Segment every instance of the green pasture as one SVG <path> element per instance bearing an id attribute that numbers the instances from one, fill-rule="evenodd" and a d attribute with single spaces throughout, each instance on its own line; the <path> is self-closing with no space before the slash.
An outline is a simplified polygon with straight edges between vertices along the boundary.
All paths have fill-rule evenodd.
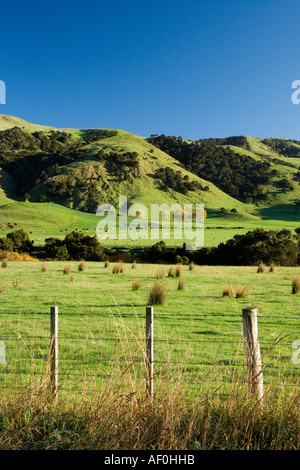
<path id="1" fill-rule="evenodd" d="M 185 290 L 177 290 L 178 278 L 171 278 L 167 276 L 169 266 L 138 264 L 134 270 L 131 264 L 126 264 L 124 274 L 112 274 L 113 262 L 106 269 L 103 262 L 86 263 L 86 270 L 78 272 L 78 262 L 72 262 L 70 275 L 63 274 L 64 262 L 48 262 L 46 271 L 42 272 L 43 262 L 10 262 L 7 268 L 0 268 L 0 339 L 6 345 L 6 363 L 1 366 L 0 383 L 4 390 L 10 390 L 28 383 L 35 384 L 44 376 L 48 364 L 49 342 L 50 307 L 56 305 L 59 311 L 59 377 L 61 390 L 98 389 L 117 368 L 122 368 L 122 380 L 135 380 L 145 375 L 145 314 L 149 293 L 156 279 L 158 269 L 165 269 L 168 292 L 165 306 L 154 306 L 154 368 L 156 376 L 160 375 L 167 376 L 166 369 L 174 371 L 179 367 L 185 369 L 186 377 L 197 391 L 200 382 L 208 380 L 213 375 L 213 387 L 221 387 L 238 378 L 242 383 L 246 381 L 246 369 L 241 316 L 243 306 L 253 306 L 258 308 L 259 335 L 264 366 L 264 379 L 266 384 L 297 386 L 299 378 L 299 365 L 292 362 L 293 342 L 300 340 L 300 296 L 291 294 L 291 279 L 300 273 L 299 268 L 278 267 L 273 274 L 267 271 L 258 274 L 255 267 L 222 267 L 198 266 L 191 272 L 187 266 L 182 266 L 182 277 L 186 279 Z M 222 296 L 223 287 L 230 284 L 237 286 L 248 285 L 252 290 L 249 298 L 236 299 Z M 132 291 L 131 282 L 135 279 L 141 280 L 140 290 Z"/>

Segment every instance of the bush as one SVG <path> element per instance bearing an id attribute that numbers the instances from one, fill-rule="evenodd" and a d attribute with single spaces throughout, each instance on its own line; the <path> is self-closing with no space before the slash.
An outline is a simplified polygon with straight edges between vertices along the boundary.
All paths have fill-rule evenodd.
<path id="1" fill-rule="evenodd" d="M 167 294 L 167 287 L 164 281 L 155 281 L 149 296 L 148 303 L 150 305 L 164 305 L 165 303 L 166 298 Z"/>

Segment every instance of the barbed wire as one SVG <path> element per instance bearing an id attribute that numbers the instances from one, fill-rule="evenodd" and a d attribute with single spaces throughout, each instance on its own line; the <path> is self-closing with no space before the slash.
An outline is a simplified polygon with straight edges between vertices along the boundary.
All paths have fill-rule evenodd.
<path id="1" fill-rule="evenodd" d="M 217 317 L 228 318 L 233 318 L 241 320 L 242 316 L 243 315 L 237 314 L 205 313 L 205 314 L 190 313 L 184 314 L 170 314 L 154 313 L 154 319 L 163 318 L 172 318 L 181 319 L 194 317 L 195 318 Z M 145 318 L 145 314 L 120 312 L 116 314 L 105 312 L 59 312 L 58 315 L 61 316 L 82 316 L 117 317 L 121 318 L 126 317 Z M 275 320 L 282 319 L 295 320 L 300 320 L 300 316 L 284 316 L 282 315 L 278 316 L 259 314 L 257 316 L 258 319 L 271 319 Z M 51 312 L 27 312 L 1 312 L 0 315 L 19 315 L 45 315 L 49 316 Z M 118 306 L 113 305 L 107 308 L 119 309 Z M 132 305 L 128 305 L 127 307 L 132 307 Z"/>

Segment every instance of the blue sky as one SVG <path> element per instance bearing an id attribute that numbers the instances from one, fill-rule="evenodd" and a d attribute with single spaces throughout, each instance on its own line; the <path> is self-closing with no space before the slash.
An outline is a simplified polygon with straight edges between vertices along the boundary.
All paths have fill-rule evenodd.
<path id="1" fill-rule="evenodd" d="M 32 122 L 60 127 L 91 128 L 119 128 L 141 135 L 148 136 L 153 133 L 181 136 L 188 139 L 219 137 L 244 134 L 259 137 L 280 137 L 300 139 L 300 105 L 291 104 L 292 82 L 300 78 L 299 46 L 300 42 L 300 1 L 263 0 L 241 1 L 226 0 L 198 1 L 154 0 L 150 2 L 132 0 L 86 1 L 17 1 L 9 2 L 0 0 L 1 14 L 0 37 L 0 80 L 5 81 L 7 90 L 6 105 L 0 104 L 0 113 L 13 115 Z"/>

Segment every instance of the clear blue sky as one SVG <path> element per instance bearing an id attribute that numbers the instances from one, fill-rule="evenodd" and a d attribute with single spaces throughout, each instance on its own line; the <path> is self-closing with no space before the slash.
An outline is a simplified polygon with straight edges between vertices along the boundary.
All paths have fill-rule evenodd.
<path id="1" fill-rule="evenodd" d="M 5 1 L 0 0 L 1 14 L 0 37 L 0 80 L 5 81 L 7 89 L 7 105 L 0 105 L 0 113 L 13 115 L 35 123 L 64 127 L 86 128 L 90 127 L 119 128 L 144 136 L 154 133 L 180 136 L 192 139 L 245 134 L 257 137 L 280 137 L 300 139 L 300 105 L 293 105 L 291 83 L 300 78 L 300 30 L 299 26 L 300 4 L 298 0 L 263 0 L 241 1 L 232 0 L 190 1 L 99 0 Z"/>

